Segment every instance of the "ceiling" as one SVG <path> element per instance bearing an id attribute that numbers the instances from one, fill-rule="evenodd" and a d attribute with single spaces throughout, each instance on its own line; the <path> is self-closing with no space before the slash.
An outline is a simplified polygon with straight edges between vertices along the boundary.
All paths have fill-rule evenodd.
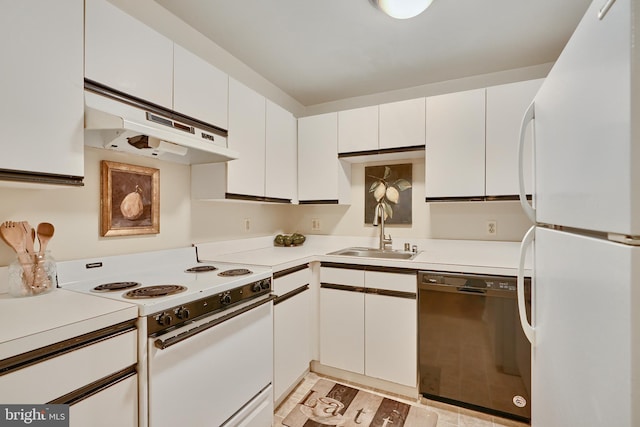
<path id="1" fill-rule="evenodd" d="M 435 0 L 429 9 L 417 17 L 406 20 L 395 20 L 383 14 L 367 0 L 155 0 L 161 5 L 193 27 L 305 106 L 465 77 L 552 62 L 556 59 L 589 5 L 589 0 Z"/>

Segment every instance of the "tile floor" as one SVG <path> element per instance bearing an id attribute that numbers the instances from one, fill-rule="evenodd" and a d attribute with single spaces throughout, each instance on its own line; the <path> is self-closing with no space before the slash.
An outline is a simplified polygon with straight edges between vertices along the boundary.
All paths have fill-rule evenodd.
<path id="1" fill-rule="evenodd" d="M 423 399 L 419 402 L 413 401 L 403 397 L 397 396 L 378 390 L 369 389 L 365 387 L 345 381 L 333 378 L 324 377 L 329 379 L 385 396 L 401 401 L 412 404 L 417 404 L 437 413 L 438 417 L 437 427 L 528 427 L 528 424 L 518 422 L 469 410 L 446 404 L 429 400 Z M 323 376 L 313 373 L 309 373 L 298 386 L 282 404 L 276 409 L 274 417 L 274 427 L 283 427 L 282 422 L 284 418 L 307 393 L 319 378 L 323 378 Z"/>

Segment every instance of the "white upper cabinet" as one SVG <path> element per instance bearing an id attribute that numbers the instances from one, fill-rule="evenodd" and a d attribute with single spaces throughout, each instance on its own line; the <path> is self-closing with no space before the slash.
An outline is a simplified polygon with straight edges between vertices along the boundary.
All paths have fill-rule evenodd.
<path id="1" fill-rule="evenodd" d="M 394 156 L 385 151 L 382 153 L 378 150 L 391 150 L 412 147 L 423 147 L 425 143 L 425 98 L 414 99 L 342 111 L 338 112 L 338 151 L 344 159 L 353 162 L 376 160 L 386 160 L 416 157 L 416 153 Z M 420 151 L 419 156 L 423 156 L 424 152 Z"/>
<path id="2" fill-rule="evenodd" d="M 201 200 L 212 199 L 242 199 L 258 201 L 289 202 L 296 200 L 297 136 L 296 132 L 297 124 L 296 118 L 289 112 L 238 81 L 229 78 L 229 86 L 228 147 L 240 153 L 239 158 L 228 163 L 192 165 L 192 198 Z"/>
<path id="3" fill-rule="evenodd" d="M 342 111 L 338 112 L 338 152 L 343 153 L 376 150 L 379 148 L 378 141 L 378 106 L 366 107 Z"/>
<path id="4" fill-rule="evenodd" d="M 229 124 L 228 147 L 240 153 L 240 158 L 227 164 L 227 192 L 239 195 L 258 196 L 265 196 L 265 137 L 266 105 L 264 97 L 236 80 L 229 78 Z"/>
<path id="5" fill-rule="evenodd" d="M 3 60 L 0 82 L 0 114 L 2 118 L 3 153 L 0 157 L 0 179 L 56 184 L 81 185 L 84 171 L 83 116 L 83 0 L 37 0 L 27 2 L 3 2 L 3 9 L 0 19 L 0 29 Z"/>
<path id="6" fill-rule="evenodd" d="M 228 75 L 189 51 L 178 45 L 174 45 L 173 109 L 178 112 L 224 129 L 228 129 L 228 86 L 229 82 Z"/>
<path id="7" fill-rule="evenodd" d="M 379 148 L 384 149 L 404 147 L 425 146 L 425 98 L 418 98 L 409 100 L 383 104 L 379 105 Z"/>
<path id="8" fill-rule="evenodd" d="M 443 199 L 486 200 L 518 197 L 517 148 L 522 117 L 542 84 L 542 78 L 479 89 L 436 96 L 427 98 L 426 120 L 427 126 L 425 185 L 427 199 Z M 530 195 L 532 188 L 532 164 L 533 152 L 531 131 L 529 129 L 525 146 L 525 187 Z"/>
<path id="9" fill-rule="evenodd" d="M 265 197 L 293 200 L 297 198 L 297 121 L 293 114 L 267 99 L 266 106 L 265 174 Z"/>
<path id="10" fill-rule="evenodd" d="M 485 88 L 430 97 L 426 99 L 426 154 L 425 186 L 427 198 L 438 198 L 461 197 L 468 198 L 483 197 L 485 192 Z"/>
<path id="11" fill-rule="evenodd" d="M 228 75 L 209 63 L 126 13 L 106 0 L 86 0 L 85 27 L 85 77 L 91 80 L 126 94 L 177 112 L 201 121 L 224 129 L 228 128 Z M 225 138 L 217 138 L 216 144 L 226 146 Z"/>
<path id="12" fill-rule="evenodd" d="M 106 0 L 85 0 L 85 77 L 112 88 L 172 110 L 173 64 L 173 42 L 159 33 L 127 14 Z"/>
<path id="13" fill-rule="evenodd" d="M 350 164 L 343 163 L 337 158 L 338 136 L 337 112 L 299 118 L 298 123 L 298 196 L 300 203 L 349 203 L 350 197 Z"/>
<path id="14" fill-rule="evenodd" d="M 486 196 L 518 195 L 517 148 L 520 131 L 520 126 L 524 113 L 533 100 L 544 79 L 537 79 L 490 87 L 487 88 L 486 97 Z M 532 162 L 533 158 L 532 135 L 532 127 L 528 126 L 525 147 L 524 166 L 525 188 L 527 194 L 532 194 Z"/>

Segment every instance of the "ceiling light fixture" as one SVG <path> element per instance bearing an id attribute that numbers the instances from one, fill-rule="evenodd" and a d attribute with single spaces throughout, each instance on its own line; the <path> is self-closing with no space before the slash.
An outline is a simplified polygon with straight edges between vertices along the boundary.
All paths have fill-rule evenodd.
<path id="1" fill-rule="evenodd" d="M 397 19 L 406 19 L 414 17 L 425 11 L 431 4 L 433 0 L 370 0 L 372 3 L 385 13 L 390 16 Z"/>

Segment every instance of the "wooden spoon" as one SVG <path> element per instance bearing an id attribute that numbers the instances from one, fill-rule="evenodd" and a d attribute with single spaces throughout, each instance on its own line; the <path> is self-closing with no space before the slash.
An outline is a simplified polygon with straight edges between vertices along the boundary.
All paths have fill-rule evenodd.
<path id="1" fill-rule="evenodd" d="M 5 242 L 16 251 L 18 255 L 18 259 L 23 268 L 23 272 L 26 283 L 29 287 L 33 280 L 33 260 L 30 255 L 26 252 L 26 248 L 27 244 L 25 236 L 25 231 L 20 222 L 6 221 L 0 225 L 0 235 Z"/>
<path id="2" fill-rule="evenodd" d="M 38 254 L 40 258 L 45 255 L 46 247 L 49 241 L 53 237 L 55 229 L 53 225 L 49 223 L 40 223 L 37 227 L 37 235 L 39 243 L 39 250 Z"/>
<path id="3" fill-rule="evenodd" d="M 6 221 L 0 225 L 0 235 L 5 242 L 11 247 L 19 254 L 25 252 L 26 248 L 26 241 L 24 237 L 24 231 L 20 223 L 16 223 L 12 221 Z"/>

